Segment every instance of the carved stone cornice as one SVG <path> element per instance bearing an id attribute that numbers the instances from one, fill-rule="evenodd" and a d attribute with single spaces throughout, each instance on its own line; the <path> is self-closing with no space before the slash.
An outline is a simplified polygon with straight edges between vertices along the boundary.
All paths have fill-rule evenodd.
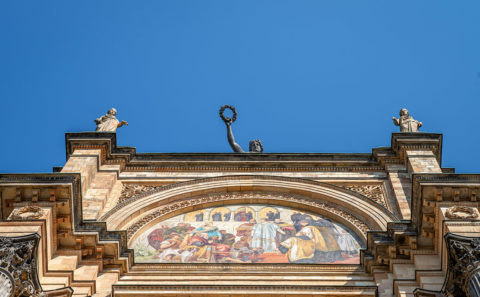
<path id="1" fill-rule="evenodd" d="M 378 162 L 384 166 L 384 167 L 391 164 L 399 165 L 403 165 L 404 164 L 404 160 L 400 158 L 399 157 L 393 149 L 389 147 L 383 147 L 379 148 L 373 148 L 372 150 L 372 154 Z"/>
<path id="2" fill-rule="evenodd" d="M 424 239 L 431 242 L 432 247 L 434 244 L 434 239 L 438 236 L 437 231 L 434 226 L 436 218 L 435 213 L 435 208 L 438 202 L 448 202 L 455 203 L 456 206 L 461 206 L 462 203 L 470 204 L 477 201 L 477 197 L 480 193 L 480 174 L 462 174 L 440 173 L 432 174 L 412 174 L 412 222 L 420 236 Z"/>
<path id="3" fill-rule="evenodd" d="M 102 152 L 102 161 L 113 159 L 124 160 L 126 163 L 136 152 L 135 148 L 127 147 L 117 147 L 116 133 L 106 132 L 81 132 L 79 133 L 65 133 L 66 153 L 66 159 L 68 160 L 73 153 L 75 149 L 100 149 Z"/>
<path id="4" fill-rule="evenodd" d="M 432 151 L 435 155 L 439 165 L 441 165 L 442 147 L 442 143 L 443 135 L 434 133 L 408 132 L 401 133 L 392 133 L 391 147 L 402 160 L 405 159 L 405 150 L 427 150 Z"/>
<path id="5" fill-rule="evenodd" d="M 328 292 L 328 296 L 347 296 L 356 295 L 360 293 L 364 296 L 377 296 L 378 292 L 377 286 L 353 286 L 337 285 L 325 286 L 303 285 L 192 285 L 136 285 L 116 284 L 112 286 L 113 297 L 120 295 L 123 296 L 135 296 L 135 292 L 152 292 L 150 296 L 163 296 L 161 292 L 167 292 L 181 295 L 193 292 L 199 293 L 221 295 L 239 294 L 244 295 L 254 295 L 273 294 L 271 295 L 279 294 L 289 296 L 297 296 L 305 294 L 319 293 L 323 292 L 324 294 Z M 128 293 L 123 294 L 124 291 Z"/>
<path id="6" fill-rule="evenodd" d="M 417 242 L 417 233 L 410 221 L 403 221 L 399 222 L 392 222 L 388 224 L 387 231 L 374 231 L 368 232 L 367 242 L 367 246 L 361 255 L 361 262 L 367 271 L 372 271 L 373 268 L 379 266 L 388 266 L 392 260 L 411 260 L 414 251 L 418 249 Z"/>
<path id="7" fill-rule="evenodd" d="M 359 264 L 342 264 L 338 265 L 332 264 L 320 264 L 310 265 L 287 263 L 263 263 L 261 264 L 249 263 L 248 268 L 249 272 L 260 274 L 262 273 L 270 275 L 290 273 L 310 273 L 318 275 L 322 273 L 328 274 L 332 272 L 342 273 L 340 272 L 355 273 L 365 273 L 364 269 Z M 223 264 L 225 263 L 217 263 L 213 264 L 209 263 L 138 263 L 132 267 L 130 273 L 154 272 L 159 274 L 170 273 L 173 271 L 178 274 L 183 273 L 188 274 L 192 272 L 197 272 L 200 270 L 204 273 L 215 273 L 218 271 L 235 274 L 245 272 L 245 264 L 233 263 Z"/>
<path id="8" fill-rule="evenodd" d="M 276 171 L 301 171 L 316 172 L 320 171 L 363 172 L 382 171 L 383 167 L 375 161 L 371 154 L 365 154 L 353 153 L 349 154 L 309 153 L 269 153 L 257 154 L 223 153 L 143 153 L 137 154 L 135 148 L 116 146 L 116 133 L 102 132 L 83 132 L 81 133 L 66 133 L 65 137 L 66 143 L 66 152 L 67 160 L 73 153 L 75 149 L 91 149 L 101 150 L 101 163 L 106 164 L 120 164 L 122 169 L 126 171 L 208 171 L 237 171 L 241 172 Z"/>
<path id="9" fill-rule="evenodd" d="M 80 133 L 66 133 L 65 137 L 66 143 L 66 154 L 68 159 L 75 149 L 101 149 L 101 163 L 106 164 L 119 164 L 124 171 L 177 172 L 193 171 L 198 172 L 211 171 L 256 172 L 333 172 L 377 172 L 384 171 L 385 164 L 400 164 L 404 163 L 405 150 L 409 149 L 433 151 L 440 163 L 441 160 L 442 135 L 429 133 L 392 133 L 392 148 L 376 148 L 372 150 L 372 154 L 310 153 L 274 153 L 252 154 L 230 153 L 136 153 L 135 148 L 116 146 L 116 133 L 102 132 L 84 132 Z"/>

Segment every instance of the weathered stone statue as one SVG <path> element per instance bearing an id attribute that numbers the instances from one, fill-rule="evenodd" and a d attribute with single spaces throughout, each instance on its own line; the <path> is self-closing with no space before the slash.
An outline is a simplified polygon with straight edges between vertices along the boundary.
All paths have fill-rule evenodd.
<path id="1" fill-rule="evenodd" d="M 129 124 L 125 121 L 121 121 L 120 123 L 116 117 L 117 111 L 115 108 L 111 108 L 106 114 L 96 119 L 95 122 L 97 125 L 96 131 L 99 132 L 116 132 L 116 129 L 123 126 Z"/>
<path id="2" fill-rule="evenodd" d="M 237 113 L 234 107 L 229 105 L 225 105 L 221 107 L 219 112 L 220 116 L 225 123 L 227 127 L 227 137 L 230 145 L 234 152 L 245 153 L 245 152 L 237 142 L 236 144 L 233 134 L 231 126 L 234 121 L 235 121 L 237 117 Z M 249 146 L 249 152 L 254 153 L 259 153 L 263 152 L 263 146 L 261 141 L 257 139 L 250 141 Z M 224 115 L 224 111 L 228 108 L 233 112 L 232 118 L 229 118 Z"/>
<path id="3" fill-rule="evenodd" d="M 400 110 L 400 118 L 398 118 L 392 117 L 393 121 L 396 126 L 400 126 L 400 132 L 418 132 L 419 128 L 423 125 L 422 122 L 413 119 L 413 117 L 409 115 L 409 113 L 407 109 L 404 108 Z"/>

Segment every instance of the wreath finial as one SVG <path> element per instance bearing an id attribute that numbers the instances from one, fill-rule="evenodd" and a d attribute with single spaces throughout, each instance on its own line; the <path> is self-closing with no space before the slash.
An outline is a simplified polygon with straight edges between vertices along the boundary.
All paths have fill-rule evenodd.
<path id="1" fill-rule="evenodd" d="M 237 115 L 236 109 L 233 106 L 229 105 L 224 105 L 220 108 L 219 113 L 219 115 L 226 124 L 230 119 L 232 123 L 236 121 Z M 232 118 L 229 118 L 224 115 L 224 112 L 227 108 L 231 110 L 233 114 Z"/>

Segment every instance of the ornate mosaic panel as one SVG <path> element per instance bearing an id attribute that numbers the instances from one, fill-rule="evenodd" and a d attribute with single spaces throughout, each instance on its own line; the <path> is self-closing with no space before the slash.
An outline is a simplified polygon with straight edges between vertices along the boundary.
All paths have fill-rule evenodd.
<path id="1" fill-rule="evenodd" d="M 131 247 L 135 250 L 135 262 L 140 263 L 296 263 L 321 264 L 358 264 L 361 242 L 355 234 L 339 223 L 333 222 L 323 217 L 280 206 L 248 204 L 207 208 L 180 215 L 161 222 L 139 235 Z"/>

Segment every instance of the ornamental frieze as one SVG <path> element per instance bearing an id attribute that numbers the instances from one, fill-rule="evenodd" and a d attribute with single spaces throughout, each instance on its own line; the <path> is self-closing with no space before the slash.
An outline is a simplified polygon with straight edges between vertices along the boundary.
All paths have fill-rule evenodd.
<path id="1" fill-rule="evenodd" d="M 143 217 L 138 221 L 127 228 L 128 240 L 130 240 L 138 230 L 152 221 L 161 217 L 172 213 L 181 209 L 185 209 L 192 206 L 223 201 L 231 201 L 238 200 L 239 202 L 251 199 L 260 199 L 276 201 L 284 201 L 301 204 L 307 206 L 312 209 L 317 208 L 341 217 L 353 225 L 360 230 L 364 237 L 366 237 L 366 233 L 371 229 L 366 223 L 347 212 L 329 203 L 314 201 L 297 195 L 278 193 L 267 193 L 263 192 L 259 193 L 253 192 L 232 192 L 228 193 L 218 193 L 202 196 L 190 198 L 189 199 L 175 202 L 165 205 Z"/>
<path id="2" fill-rule="evenodd" d="M 123 184 L 122 192 L 118 201 L 118 203 L 121 203 L 130 198 L 137 195 L 157 189 L 161 187 L 161 186 L 142 185 L 136 184 Z"/>
<path id="3" fill-rule="evenodd" d="M 381 185 L 363 185 L 361 186 L 346 186 L 347 189 L 357 192 L 371 199 L 380 204 L 386 208 L 388 208 L 383 192 L 382 187 Z"/>

